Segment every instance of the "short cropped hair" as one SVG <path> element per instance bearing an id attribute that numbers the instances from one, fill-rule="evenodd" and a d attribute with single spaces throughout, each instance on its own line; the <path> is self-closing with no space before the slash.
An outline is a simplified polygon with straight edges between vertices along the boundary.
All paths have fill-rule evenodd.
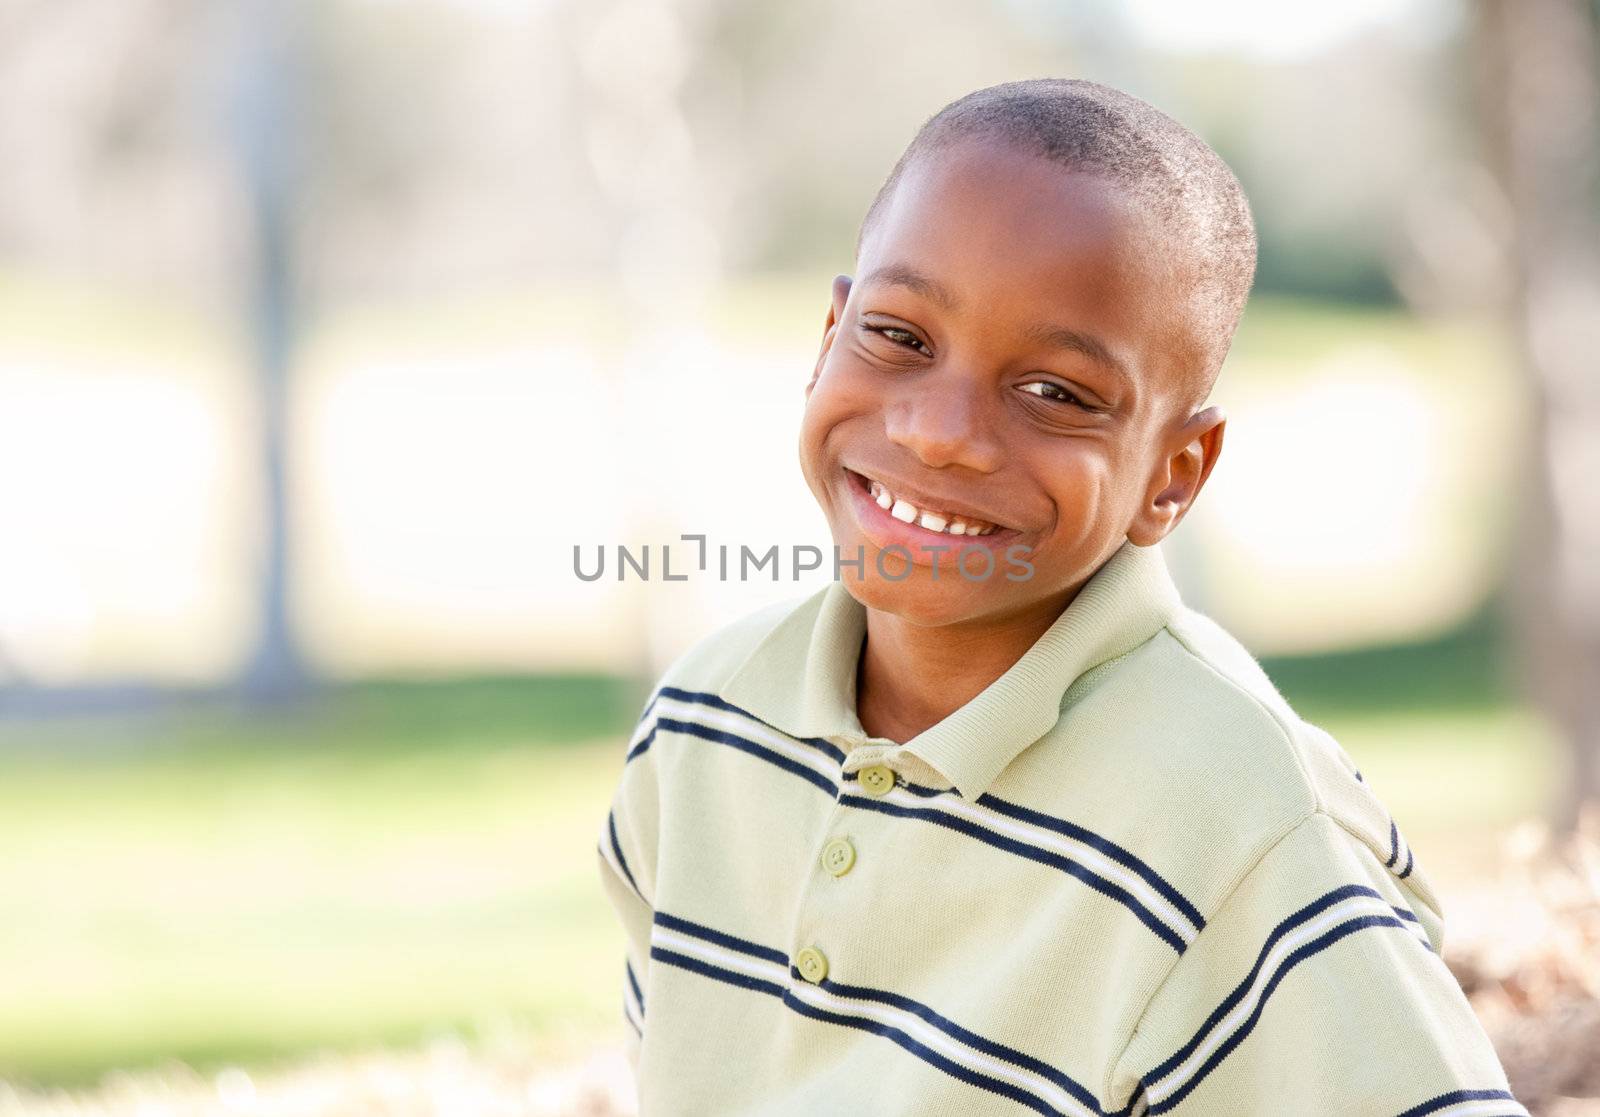
<path id="1" fill-rule="evenodd" d="M 1250 207 L 1238 179 L 1218 154 L 1190 130 L 1144 101 L 1115 89 L 1086 80 L 1046 78 L 1005 83 L 978 90 L 947 105 L 923 124 L 883 183 L 864 217 L 856 244 L 857 256 L 869 230 L 908 167 L 923 156 L 975 139 L 996 139 L 1009 142 L 1073 170 L 1101 175 L 1127 190 L 1137 208 L 1154 218 L 1162 234 L 1175 242 L 1195 318 L 1196 361 L 1180 391 L 1191 408 L 1203 401 L 1213 386 L 1249 294 L 1256 265 L 1257 242 Z"/>

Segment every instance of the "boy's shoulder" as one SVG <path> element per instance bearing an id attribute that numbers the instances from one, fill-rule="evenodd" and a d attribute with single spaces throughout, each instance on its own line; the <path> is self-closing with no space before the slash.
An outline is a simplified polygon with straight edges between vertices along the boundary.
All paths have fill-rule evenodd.
<path id="1" fill-rule="evenodd" d="M 766 605 L 717 627 L 694 642 L 671 662 L 660 675 L 657 686 L 716 693 L 720 691 L 757 650 L 781 627 L 808 634 L 829 588 L 825 587 L 816 591 L 791 596 Z"/>
<path id="2" fill-rule="evenodd" d="M 1060 785 L 1067 773 L 1089 771 L 1100 784 L 1096 797 L 1119 812 L 1132 806 L 1148 820 L 1137 828 L 1142 846 L 1171 865 L 1181 861 L 1204 848 L 1212 887 L 1221 887 L 1307 819 L 1319 814 L 1334 822 L 1437 915 L 1438 900 L 1393 816 L 1334 735 L 1299 715 L 1245 646 L 1211 617 L 1181 604 L 1152 639 L 1083 675 L 1063 697 L 1062 716 L 1045 748 L 1023 755 L 1018 787 Z M 1091 742 L 1099 762 L 1083 766 L 1073 754 Z M 1080 805 L 1084 797 L 1061 789 Z"/>

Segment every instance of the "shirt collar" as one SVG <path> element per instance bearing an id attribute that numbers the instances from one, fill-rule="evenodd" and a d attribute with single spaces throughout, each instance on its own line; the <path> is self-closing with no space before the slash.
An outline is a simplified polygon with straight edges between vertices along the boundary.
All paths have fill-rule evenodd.
<path id="1" fill-rule="evenodd" d="M 995 682 L 951 715 L 905 743 L 904 747 L 944 775 L 965 799 L 976 799 L 1014 758 L 1057 724 L 1065 691 L 1085 672 L 1142 644 L 1163 627 L 1181 604 L 1159 544 L 1141 548 L 1127 541 L 1095 573 L 1037 642 Z M 827 737 L 853 748 L 869 740 L 855 712 L 857 666 L 866 628 L 866 610 L 835 580 L 788 615 L 758 645 L 724 688 L 723 697 L 793 737 Z"/>

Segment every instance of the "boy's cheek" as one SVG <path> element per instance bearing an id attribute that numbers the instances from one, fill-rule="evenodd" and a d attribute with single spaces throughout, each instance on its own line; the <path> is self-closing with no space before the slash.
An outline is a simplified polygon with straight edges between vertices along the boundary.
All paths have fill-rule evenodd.
<path id="1" fill-rule="evenodd" d="M 808 397 L 808 404 L 802 414 L 798 446 L 800 463 L 803 475 L 816 498 L 820 500 L 822 495 L 818 487 L 818 459 L 820 452 L 820 432 L 818 428 L 817 417 Z"/>
<path id="2" fill-rule="evenodd" d="M 808 391 L 800 425 L 800 452 L 802 468 L 819 500 L 822 494 L 816 490 L 822 474 L 827 472 L 827 460 L 830 454 L 829 439 L 834 430 L 846 416 L 846 409 L 841 407 L 838 393 L 832 390 L 829 379 L 825 376 Z"/>

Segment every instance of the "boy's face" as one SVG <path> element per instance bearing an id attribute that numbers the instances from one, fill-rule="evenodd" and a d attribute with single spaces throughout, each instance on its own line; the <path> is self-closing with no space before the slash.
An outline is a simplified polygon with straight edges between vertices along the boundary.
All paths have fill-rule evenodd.
<path id="1" fill-rule="evenodd" d="M 1053 614 L 1125 540 L 1151 545 L 1174 527 L 1203 483 L 1220 448 L 1224 418 L 1214 407 L 1191 417 L 1180 389 L 1194 361 L 1163 247 L 1116 185 L 999 143 L 974 140 L 909 166 L 860 246 L 856 279 L 836 279 L 822 349 L 808 392 L 800 445 L 803 473 L 827 516 L 843 561 L 865 554 L 864 573 L 844 566 L 840 578 L 863 604 L 927 626 Z"/>

